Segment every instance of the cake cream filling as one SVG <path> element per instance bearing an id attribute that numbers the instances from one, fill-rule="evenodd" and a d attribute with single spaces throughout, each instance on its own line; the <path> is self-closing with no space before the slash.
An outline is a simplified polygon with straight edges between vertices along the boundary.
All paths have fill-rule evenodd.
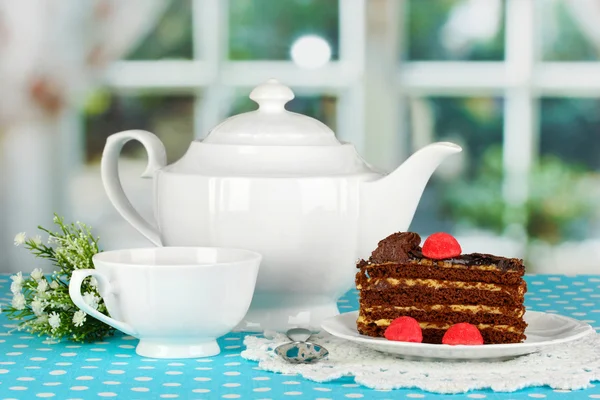
<path id="1" fill-rule="evenodd" d="M 429 305 L 420 307 L 414 306 L 392 306 L 394 307 L 386 306 L 372 306 L 363 308 L 364 312 L 383 311 L 391 311 L 393 310 L 402 312 L 411 311 L 417 311 L 428 312 L 432 311 L 449 312 L 464 312 L 488 314 L 498 314 L 507 315 L 512 317 L 519 318 L 523 316 L 525 311 L 522 307 L 511 312 L 505 312 L 502 307 L 498 307 L 481 305 L 444 305 L 440 304 L 438 305 Z"/>
<path id="2" fill-rule="evenodd" d="M 481 290 L 492 291 L 496 292 L 505 290 L 505 286 L 491 283 L 455 281 L 449 281 L 433 279 L 427 279 L 405 278 L 400 279 L 396 278 L 388 278 L 384 279 L 376 278 L 367 278 L 367 282 L 372 285 L 382 281 L 385 281 L 392 286 L 398 286 L 400 285 L 412 287 L 416 287 L 423 286 L 438 289 L 448 289 Z M 519 285 L 518 292 L 519 295 L 523 295 L 525 291 L 525 285 Z M 360 284 L 358 284 L 357 289 L 361 291 L 364 287 Z"/>
<path id="3" fill-rule="evenodd" d="M 486 271 L 493 271 L 500 272 L 504 274 L 518 274 L 520 271 L 512 270 L 504 270 L 495 265 L 473 265 L 455 264 L 446 261 L 442 262 L 436 262 L 432 260 L 425 259 L 421 260 L 408 262 L 411 264 L 416 265 L 426 265 L 452 269 L 464 269 Z M 366 267 L 368 268 L 380 266 L 399 264 L 398 262 L 384 262 L 386 263 L 374 264 L 367 264 Z"/>
<path id="4" fill-rule="evenodd" d="M 491 329 L 504 332 L 517 333 L 523 333 L 523 329 L 520 329 L 513 326 L 507 325 L 479 324 L 475 326 L 480 330 L 487 329 Z M 365 324 L 374 323 L 378 326 L 386 327 L 390 325 L 392 321 L 391 319 L 387 319 L 369 320 L 362 316 L 358 316 L 357 323 L 361 323 Z M 435 329 L 446 330 L 450 328 L 451 324 L 444 323 L 426 322 L 419 322 L 421 329 Z"/>

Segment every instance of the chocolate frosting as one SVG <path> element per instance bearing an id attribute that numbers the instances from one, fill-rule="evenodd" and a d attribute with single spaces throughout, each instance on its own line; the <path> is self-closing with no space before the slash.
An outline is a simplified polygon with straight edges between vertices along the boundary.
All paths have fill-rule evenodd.
<path id="1" fill-rule="evenodd" d="M 420 252 L 420 246 L 421 238 L 417 233 L 411 232 L 397 232 L 380 241 L 377 248 L 372 253 L 369 261 L 373 263 L 396 262 L 404 262 L 409 260 L 414 257 L 415 253 Z"/>
<path id="2" fill-rule="evenodd" d="M 416 233 L 412 232 L 397 232 L 380 241 L 377 248 L 373 251 L 368 261 L 361 260 L 357 263 L 357 267 L 361 268 L 369 264 L 377 264 L 394 262 L 401 263 L 413 260 L 418 260 L 424 258 L 422 254 L 420 245 L 421 241 L 421 237 Z M 463 254 L 459 256 L 446 259 L 442 261 L 468 266 L 485 265 L 494 265 L 504 271 L 524 271 L 525 267 L 522 259 L 501 257 L 489 254 L 477 253 Z"/>

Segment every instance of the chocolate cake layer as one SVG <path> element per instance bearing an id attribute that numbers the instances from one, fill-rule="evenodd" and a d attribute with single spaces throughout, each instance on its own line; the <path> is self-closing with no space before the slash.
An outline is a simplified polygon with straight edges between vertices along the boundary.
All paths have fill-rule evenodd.
<path id="1" fill-rule="evenodd" d="M 499 330 L 491 328 L 480 329 L 485 344 L 497 344 L 520 343 L 526 338 L 523 332 L 511 332 Z M 422 329 L 423 339 L 423 343 L 437 344 L 441 344 L 445 329 L 434 329 L 427 328 Z M 365 335 L 375 337 L 382 337 L 386 327 L 378 326 L 374 324 L 369 324 L 357 323 L 357 328 L 359 333 Z"/>
<path id="2" fill-rule="evenodd" d="M 424 260 L 421 262 L 412 260 L 406 263 L 365 264 L 357 275 L 356 284 L 364 284 L 365 279 L 369 278 L 426 278 L 456 281 L 495 283 L 507 285 L 519 284 L 522 279 L 522 273 L 516 271 L 504 272 L 491 266 L 490 269 L 469 269 L 462 265 L 446 263 L 434 263 L 433 260 Z"/>
<path id="3" fill-rule="evenodd" d="M 495 291 L 471 289 L 445 288 L 441 288 L 422 286 L 389 285 L 384 282 L 380 283 L 369 288 L 360 290 L 360 297 L 361 301 L 365 306 L 378 305 L 410 306 L 416 304 L 454 304 L 477 305 L 505 306 L 522 304 L 524 299 L 523 294 L 513 293 L 506 291 Z"/>
<path id="4" fill-rule="evenodd" d="M 408 316 L 414 318 L 420 322 L 443 322 L 452 324 L 465 322 L 476 325 L 481 324 L 506 325 L 525 328 L 525 324 L 521 316 L 515 313 L 510 314 L 505 314 L 478 312 L 478 313 L 466 311 L 427 311 L 420 309 L 399 310 L 392 308 L 367 308 L 361 308 L 360 314 L 366 321 L 391 320 L 404 316 Z"/>

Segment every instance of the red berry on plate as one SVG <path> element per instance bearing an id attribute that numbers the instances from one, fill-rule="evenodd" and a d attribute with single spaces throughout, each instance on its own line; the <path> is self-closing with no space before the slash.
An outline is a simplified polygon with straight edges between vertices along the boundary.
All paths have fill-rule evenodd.
<path id="1" fill-rule="evenodd" d="M 484 342 L 483 338 L 478 328 L 474 325 L 467 323 L 458 323 L 451 326 L 445 333 L 442 339 L 442 344 L 453 345 L 482 345 Z"/>
<path id="2" fill-rule="evenodd" d="M 426 239 L 422 247 L 422 254 L 426 257 L 439 260 L 459 256 L 462 252 L 461 246 L 453 236 L 447 233 L 439 232 L 431 235 Z"/>
<path id="3" fill-rule="evenodd" d="M 385 331 L 384 335 L 386 339 L 395 341 L 412 342 L 421 343 L 423 338 L 421 328 L 418 323 L 413 317 L 404 316 L 394 319 L 390 325 Z"/>

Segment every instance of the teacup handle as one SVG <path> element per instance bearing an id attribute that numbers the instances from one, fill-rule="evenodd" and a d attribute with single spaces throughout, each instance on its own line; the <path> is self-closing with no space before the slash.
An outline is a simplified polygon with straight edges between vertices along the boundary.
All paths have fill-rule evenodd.
<path id="1" fill-rule="evenodd" d="M 153 243 L 157 246 L 162 246 L 159 231 L 139 214 L 128 199 L 122 187 L 118 171 L 118 161 L 121 150 L 124 145 L 131 140 L 138 140 L 145 148 L 148 155 L 148 163 L 146 169 L 141 176 L 143 178 L 149 178 L 153 177 L 155 172 L 165 166 L 167 161 L 166 156 L 166 152 L 164 146 L 158 137 L 149 132 L 141 130 L 129 130 L 114 134 L 108 137 L 102 156 L 101 163 L 101 177 L 108 198 L 123 218 Z"/>
<path id="2" fill-rule="evenodd" d="M 76 305 L 87 314 L 123 332 L 131 336 L 137 336 L 137 334 L 133 327 L 126 323 L 114 319 L 105 315 L 88 305 L 83 298 L 81 294 L 81 287 L 84 279 L 90 276 L 95 277 L 98 282 L 98 287 L 102 297 L 111 292 L 109 280 L 105 276 L 96 270 L 92 269 L 82 269 L 73 271 L 71 277 L 69 285 L 69 294 L 74 304 Z"/>

